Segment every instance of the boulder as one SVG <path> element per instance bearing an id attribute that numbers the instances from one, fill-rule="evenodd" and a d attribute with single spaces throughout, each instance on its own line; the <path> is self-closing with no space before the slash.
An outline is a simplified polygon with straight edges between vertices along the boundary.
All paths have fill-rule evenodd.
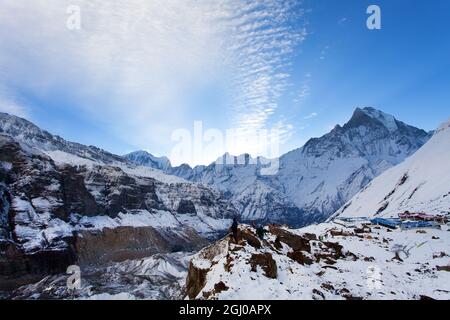
<path id="1" fill-rule="evenodd" d="M 250 259 L 251 270 L 254 272 L 258 271 L 257 270 L 258 265 L 259 266 L 263 269 L 265 276 L 269 278 L 276 279 L 277 277 L 277 266 L 275 261 L 270 253 L 265 253 L 263 254 L 253 254 Z"/>

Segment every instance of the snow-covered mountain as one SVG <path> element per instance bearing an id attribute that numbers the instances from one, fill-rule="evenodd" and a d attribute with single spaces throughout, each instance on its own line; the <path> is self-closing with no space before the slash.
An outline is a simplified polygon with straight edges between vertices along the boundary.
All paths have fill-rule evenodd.
<path id="1" fill-rule="evenodd" d="M 193 253 L 178 252 L 176 253 L 158 254 L 142 259 L 130 260 L 92 268 L 83 269 L 82 273 L 83 277 L 81 282 L 82 288 L 74 291 L 67 288 L 67 274 L 48 275 L 39 282 L 21 287 L 11 293 L 6 293 L 4 299 L 64 299 L 115 300 L 162 300 L 183 299 L 183 290 L 189 264 Z"/>
<path id="2" fill-rule="evenodd" d="M 145 166 L 153 168 L 160 170 L 167 171 L 171 166 L 170 160 L 166 157 L 157 157 L 145 151 L 136 151 L 123 156 L 127 160 L 141 166 Z"/>
<path id="3" fill-rule="evenodd" d="M 399 213 L 407 211 L 414 212 L 422 212 L 430 214 L 450 214 L 450 120 L 436 130 L 432 138 L 421 148 L 417 152 L 400 164 L 386 171 L 374 180 L 356 195 L 338 211 L 336 215 L 352 217 L 365 216 L 397 217 Z"/>
<path id="4" fill-rule="evenodd" d="M 450 200 L 450 120 L 436 130 L 432 138 L 409 158 L 378 176 L 339 210 L 328 222 L 296 230 L 270 224 L 262 234 L 250 226 L 240 225 L 236 241 L 228 236 L 200 251 L 190 263 L 186 285 L 187 296 L 192 299 L 318 299 L 437 299 L 448 300 L 450 296 L 449 234 Z M 388 227 L 373 221 L 371 217 L 396 217 L 405 211 L 441 215 L 440 219 L 431 224 L 406 227 L 407 217 L 401 227 Z M 391 131 L 398 130 L 389 122 Z"/>
<path id="5" fill-rule="evenodd" d="M 337 125 L 331 132 L 321 137 L 309 140 L 302 148 L 289 152 L 279 158 L 279 169 L 276 175 L 261 175 L 261 169 L 267 162 L 262 159 L 253 159 L 248 155 L 234 157 L 227 154 L 223 156 L 227 161 L 220 160 L 210 165 L 191 168 L 186 165 L 166 170 L 168 173 L 179 176 L 185 179 L 209 185 L 223 192 L 232 202 L 239 212 L 244 221 L 258 220 L 285 223 L 295 226 L 300 226 L 325 220 L 374 178 L 386 170 L 398 164 L 411 155 L 427 141 L 431 134 L 399 121 L 392 116 L 372 108 L 358 109 L 344 126 Z"/>
<path id="6" fill-rule="evenodd" d="M 448 265 L 450 233 L 445 225 L 435 229 L 419 230 L 393 230 L 365 223 L 356 222 L 352 225 L 344 226 L 336 222 L 330 222 L 295 230 L 271 225 L 266 228 L 266 232 L 263 241 L 258 237 L 255 229 L 249 226 L 240 225 L 237 244 L 231 237 L 226 237 L 201 250 L 191 261 L 186 282 L 186 294 L 190 299 L 249 300 L 363 300 L 398 300 L 440 299 L 447 301 L 450 297 L 450 266 Z M 399 247 L 403 248 L 402 252 L 396 251 Z"/>
<path id="7" fill-rule="evenodd" d="M 26 120 L 0 113 L 0 290 L 35 279 L 39 281 L 39 276 L 65 271 L 66 266 L 73 264 L 87 265 L 147 257 L 153 254 L 177 251 L 190 251 L 206 245 L 210 238 L 222 233 L 227 229 L 237 211 L 218 191 L 147 167 L 137 166 L 120 157 L 99 149 L 69 142 L 45 132 Z"/>
<path id="8" fill-rule="evenodd" d="M 40 150 L 45 151 L 57 151 L 64 152 L 94 161 L 108 164 L 119 163 L 126 163 L 125 159 L 94 146 L 87 146 L 77 143 L 67 141 L 60 137 L 43 130 L 34 124 L 27 120 L 10 114 L 0 112 L 0 134 L 4 134 L 13 137 L 16 141 L 21 142 Z"/>
<path id="9" fill-rule="evenodd" d="M 319 221 L 332 214 L 375 177 L 389 168 L 398 164 L 411 155 L 425 143 L 430 138 L 430 134 L 397 120 L 392 116 L 372 108 L 356 109 L 351 119 L 343 126 L 337 126 L 329 133 L 320 138 L 310 140 L 300 149 L 291 152 L 281 157 L 279 174 L 274 179 L 273 184 L 278 190 L 282 190 L 291 200 L 309 216 L 309 221 Z"/>

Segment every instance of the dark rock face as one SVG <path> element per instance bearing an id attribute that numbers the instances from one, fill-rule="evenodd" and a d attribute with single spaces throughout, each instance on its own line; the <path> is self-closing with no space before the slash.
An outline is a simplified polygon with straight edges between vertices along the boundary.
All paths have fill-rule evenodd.
<path id="1" fill-rule="evenodd" d="M 11 234 L 10 217 L 9 215 L 11 203 L 11 197 L 5 185 L 1 184 L 0 185 L 0 238 L 9 239 L 11 238 Z"/>
<path id="2" fill-rule="evenodd" d="M 196 214 L 197 212 L 195 206 L 192 201 L 188 200 L 181 200 L 178 207 L 177 212 L 181 214 Z"/>
<path id="3" fill-rule="evenodd" d="M 242 240 L 245 240 L 248 244 L 257 249 L 260 249 L 261 247 L 261 243 L 259 239 L 255 236 L 247 229 L 243 230 L 238 230 L 238 242 Z"/>
<path id="4" fill-rule="evenodd" d="M 300 251 L 292 251 L 287 254 L 288 257 L 302 265 L 311 265 L 314 261 L 302 252 Z"/>
<path id="5" fill-rule="evenodd" d="M 191 262 L 189 267 L 188 274 L 186 282 L 186 292 L 187 296 L 191 299 L 195 299 L 200 292 L 204 287 L 206 280 L 206 276 L 209 270 L 210 269 L 202 269 L 197 267 Z"/>
<path id="6" fill-rule="evenodd" d="M 64 166 L 61 171 L 61 176 L 60 180 L 64 215 L 59 217 L 66 221 L 71 213 L 75 212 L 81 215 L 92 216 L 98 215 L 102 213 L 103 209 L 100 205 L 98 205 L 93 196 L 88 191 L 85 184 L 83 175 L 81 173 L 77 168 L 69 166 Z"/>
<path id="7" fill-rule="evenodd" d="M 265 276 L 272 279 L 276 279 L 277 277 L 277 266 L 275 261 L 270 253 L 265 253 L 263 254 L 253 254 L 251 257 L 249 262 L 251 266 L 251 270 L 254 272 L 258 271 L 257 270 L 257 266 L 259 266 L 264 270 L 265 274 Z"/>
<path id="8" fill-rule="evenodd" d="M 66 250 L 44 250 L 31 254 L 24 253 L 17 245 L 11 241 L 0 241 L 0 291 L 10 291 L 22 285 L 38 281 L 43 277 L 50 274 L 65 273 L 68 266 L 75 264 L 76 260 L 75 252 L 69 248 Z"/>
<path id="9" fill-rule="evenodd" d="M 284 243 L 290 247 L 295 251 L 300 251 L 311 252 L 311 247 L 310 242 L 311 238 L 310 235 L 306 236 L 301 236 L 295 235 L 277 226 L 272 225 L 270 228 L 271 233 L 277 236 L 276 241 Z"/>
<path id="10" fill-rule="evenodd" d="M 77 262 L 81 265 L 103 264 L 111 261 L 116 262 L 143 258 L 158 253 L 167 253 L 181 251 L 192 251 L 197 250 L 205 246 L 208 242 L 197 234 L 194 230 L 185 230 L 184 238 L 177 233 L 168 231 L 157 230 L 151 227 L 119 227 L 112 229 L 106 228 L 101 231 L 83 231 L 76 235 L 75 242 L 75 248 L 77 255 Z M 185 241 L 187 237 L 190 241 Z"/>
<path id="11" fill-rule="evenodd" d="M 105 165 L 72 165 L 55 163 L 52 159 L 42 152 L 20 144 L 12 137 L 0 135 L 0 280 L 8 290 L 17 286 L 38 280 L 47 275 L 65 273 L 68 266 L 74 264 L 86 265 L 106 263 L 146 257 L 158 253 L 196 250 L 209 243 L 193 229 L 180 223 L 174 231 L 167 227 L 162 228 L 122 226 L 115 228 L 92 229 L 88 224 L 78 231 L 72 232 L 70 228 L 78 226 L 80 219 L 87 217 L 108 217 L 114 219 L 121 213 L 131 216 L 142 211 L 152 214 L 162 210 L 169 216 L 181 213 L 195 216 L 199 213 L 214 218 L 225 218 L 235 215 L 235 209 L 222 199 L 219 193 L 208 188 L 190 183 L 167 183 L 144 176 L 136 176 L 125 172 L 122 168 Z M 65 226 L 62 233 L 48 233 L 49 226 Z"/>

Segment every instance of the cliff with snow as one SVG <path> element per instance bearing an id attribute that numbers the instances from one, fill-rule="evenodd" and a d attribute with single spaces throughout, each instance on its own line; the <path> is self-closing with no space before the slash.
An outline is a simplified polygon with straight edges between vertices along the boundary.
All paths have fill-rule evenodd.
<path id="1" fill-rule="evenodd" d="M 399 213 L 407 211 L 416 213 L 439 214 L 450 214 L 450 120 L 438 128 L 431 139 L 413 155 L 400 164 L 388 170 L 375 179 L 355 196 L 336 213 L 336 215 L 353 217 L 366 216 L 397 217 Z"/>

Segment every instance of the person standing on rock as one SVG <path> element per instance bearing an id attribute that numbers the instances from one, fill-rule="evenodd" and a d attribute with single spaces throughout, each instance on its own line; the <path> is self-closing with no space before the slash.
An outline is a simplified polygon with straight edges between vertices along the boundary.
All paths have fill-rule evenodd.
<path id="1" fill-rule="evenodd" d="M 232 235 L 234 240 L 236 244 L 238 243 L 238 239 L 237 235 L 238 231 L 238 222 L 236 217 L 234 217 L 233 220 L 233 222 L 230 229 L 231 229 Z"/>
<path id="2" fill-rule="evenodd" d="M 266 232 L 266 231 L 262 225 L 258 225 L 258 227 L 256 229 L 256 233 L 258 237 L 260 240 L 264 240 L 264 236 Z"/>

